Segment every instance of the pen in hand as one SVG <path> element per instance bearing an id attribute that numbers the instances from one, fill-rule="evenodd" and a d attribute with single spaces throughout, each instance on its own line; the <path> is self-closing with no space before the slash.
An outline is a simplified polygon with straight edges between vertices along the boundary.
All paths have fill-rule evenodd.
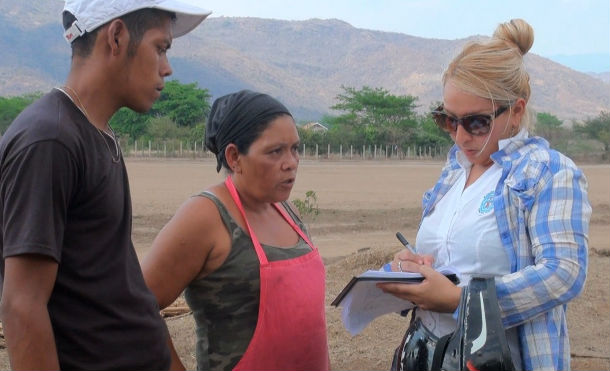
<path id="1" fill-rule="evenodd" d="M 414 254 L 416 254 L 415 250 L 412 246 L 400 232 L 396 232 L 396 236 L 401 243 L 406 248 L 411 252 Z M 391 263 L 386 263 L 382 268 L 382 270 L 387 271 L 391 271 Z"/>
<path id="2" fill-rule="evenodd" d="M 396 235 L 397 238 L 404 246 L 406 248 L 411 252 L 414 254 L 416 254 L 415 250 L 406 239 L 400 232 L 397 232 Z"/>

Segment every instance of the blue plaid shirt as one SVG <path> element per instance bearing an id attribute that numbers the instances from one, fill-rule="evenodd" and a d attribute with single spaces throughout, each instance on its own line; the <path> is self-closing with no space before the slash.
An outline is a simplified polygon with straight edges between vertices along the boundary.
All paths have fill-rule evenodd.
<path id="1" fill-rule="evenodd" d="M 502 167 L 502 175 L 495 189 L 494 203 L 495 213 L 501 240 L 509 256 L 512 273 L 496 279 L 497 295 L 505 328 L 517 326 L 523 364 L 516 369 L 529 370 L 570 370 L 570 352 L 567 323 L 565 314 L 566 303 L 576 297 L 582 290 L 586 279 L 587 261 L 588 227 L 592 211 L 587 196 L 587 183 L 584 175 L 569 158 L 550 148 L 547 141 L 538 137 L 511 140 L 503 149 L 491 155 L 492 160 Z M 423 195 L 423 217 L 429 214 L 458 178 L 462 170 L 455 157 L 459 149 L 455 145 L 449 153 L 447 162 L 436 185 Z"/>

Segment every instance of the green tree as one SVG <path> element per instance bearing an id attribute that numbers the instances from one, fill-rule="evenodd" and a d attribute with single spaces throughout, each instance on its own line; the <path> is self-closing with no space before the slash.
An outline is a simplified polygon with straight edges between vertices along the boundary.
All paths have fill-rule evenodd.
<path id="1" fill-rule="evenodd" d="M 432 118 L 427 114 L 419 118 L 418 125 L 418 129 L 415 138 L 416 145 L 424 147 L 433 147 L 437 146 L 444 147 L 450 147 L 453 143 L 449 134 L 438 127 Z"/>
<path id="2" fill-rule="evenodd" d="M 367 145 L 384 142 L 390 144 L 398 144 L 406 138 L 412 138 L 417 128 L 417 123 L 415 110 L 417 97 L 406 95 L 396 96 L 391 94 L 383 88 L 372 88 L 365 86 L 359 90 L 349 87 L 342 86 L 343 92 L 335 98 L 339 102 L 330 108 L 346 112 L 335 120 L 336 125 L 344 127 L 350 127 L 357 137 L 362 139 L 364 143 L 352 143 Z"/>
<path id="3" fill-rule="evenodd" d="M 372 88 L 365 86 L 360 90 L 349 87 L 341 86 L 344 91 L 335 98 L 340 102 L 330 108 L 337 110 L 344 111 L 349 115 L 348 117 L 353 125 L 378 126 L 399 126 L 407 124 L 415 119 L 415 102 L 418 98 L 411 96 L 399 96 L 391 95 L 387 90 L 380 88 Z"/>
<path id="4" fill-rule="evenodd" d="M 563 152 L 567 151 L 568 144 L 569 138 L 570 140 L 569 130 L 563 127 L 563 121 L 551 114 L 543 112 L 544 113 L 537 113 L 534 131 L 537 135 L 543 137 L 548 140 L 551 146 Z"/>
<path id="5" fill-rule="evenodd" d="M 604 147 L 604 152 L 603 159 L 607 161 L 610 157 L 610 111 L 601 111 L 598 116 L 584 121 L 583 124 L 574 126 L 574 130 L 578 133 L 589 139 L 593 139 L 601 142 Z"/>
<path id="6" fill-rule="evenodd" d="M 146 133 L 147 127 L 152 117 L 150 114 L 141 114 L 124 107 L 117 111 L 110 120 L 110 124 L 117 133 L 122 136 L 126 136 L 134 140 L 139 138 Z"/>
<path id="7" fill-rule="evenodd" d="M 196 83 L 186 84 L 182 84 L 176 80 L 166 82 L 160 98 L 154 104 L 152 108 L 148 113 L 140 114 L 126 108 L 122 108 L 112 117 L 111 122 L 112 127 L 119 133 L 123 135 L 127 135 L 133 139 L 137 139 L 146 134 L 148 125 L 150 124 L 152 119 L 166 116 L 177 125 L 183 127 L 194 127 L 205 121 L 205 117 L 209 114 L 210 109 L 210 105 L 209 101 L 211 97 L 207 89 L 198 88 Z"/>
<path id="8" fill-rule="evenodd" d="M 198 123 L 198 124 L 191 128 L 190 128 L 188 140 L 192 143 L 204 141 L 205 131 L 205 124 L 203 123 Z"/>
<path id="9" fill-rule="evenodd" d="M 563 121 L 562 121 L 555 116 L 549 113 L 542 112 L 537 114 L 536 119 L 536 130 L 543 129 L 555 129 L 559 128 L 563 125 Z"/>
<path id="10" fill-rule="evenodd" d="M 177 80 L 173 80 L 166 83 L 159 100 L 155 103 L 151 112 L 153 116 L 167 116 L 180 126 L 194 126 L 198 123 L 204 121 L 210 110 L 209 99 L 212 97 L 207 89 L 201 89 L 197 87 L 197 83 L 185 84 L 180 84 Z"/>
<path id="11" fill-rule="evenodd" d="M 0 134 L 3 134 L 15 118 L 29 105 L 41 97 L 43 93 L 37 92 L 11 97 L 0 97 Z"/>
<path id="12" fill-rule="evenodd" d="M 167 116 L 162 116 L 151 119 L 146 131 L 147 136 L 151 139 L 163 140 L 178 139 L 182 139 L 187 138 L 190 132 L 189 128 L 182 127 L 178 125 L 174 122 Z"/>

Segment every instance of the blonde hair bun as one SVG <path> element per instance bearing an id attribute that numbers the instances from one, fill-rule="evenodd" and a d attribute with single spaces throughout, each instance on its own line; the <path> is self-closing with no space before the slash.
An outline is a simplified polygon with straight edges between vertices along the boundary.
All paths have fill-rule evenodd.
<path id="1" fill-rule="evenodd" d="M 529 51 L 533 44 L 534 38 L 534 32 L 532 27 L 527 22 L 522 19 L 513 19 L 507 22 L 499 24 L 492 37 L 514 44 L 519 48 L 521 55 L 525 55 Z"/>

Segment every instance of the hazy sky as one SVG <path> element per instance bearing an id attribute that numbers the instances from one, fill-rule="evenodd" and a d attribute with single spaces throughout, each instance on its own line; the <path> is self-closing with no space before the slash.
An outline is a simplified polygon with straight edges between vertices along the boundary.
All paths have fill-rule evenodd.
<path id="1" fill-rule="evenodd" d="M 498 23 L 514 18 L 523 18 L 533 26 L 535 33 L 535 40 L 531 52 L 544 56 L 586 54 L 608 54 L 608 63 L 610 67 L 610 0 L 396 0 L 186 0 L 213 11 L 213 16 L 244 16 L 290 20 L 303 20 L 313 18 L 335 18 L 343 20 L 358 28 L 396 32 L 428 38 L 451 39 L 461 38 L 477 34 L 491 36 Z"/>

